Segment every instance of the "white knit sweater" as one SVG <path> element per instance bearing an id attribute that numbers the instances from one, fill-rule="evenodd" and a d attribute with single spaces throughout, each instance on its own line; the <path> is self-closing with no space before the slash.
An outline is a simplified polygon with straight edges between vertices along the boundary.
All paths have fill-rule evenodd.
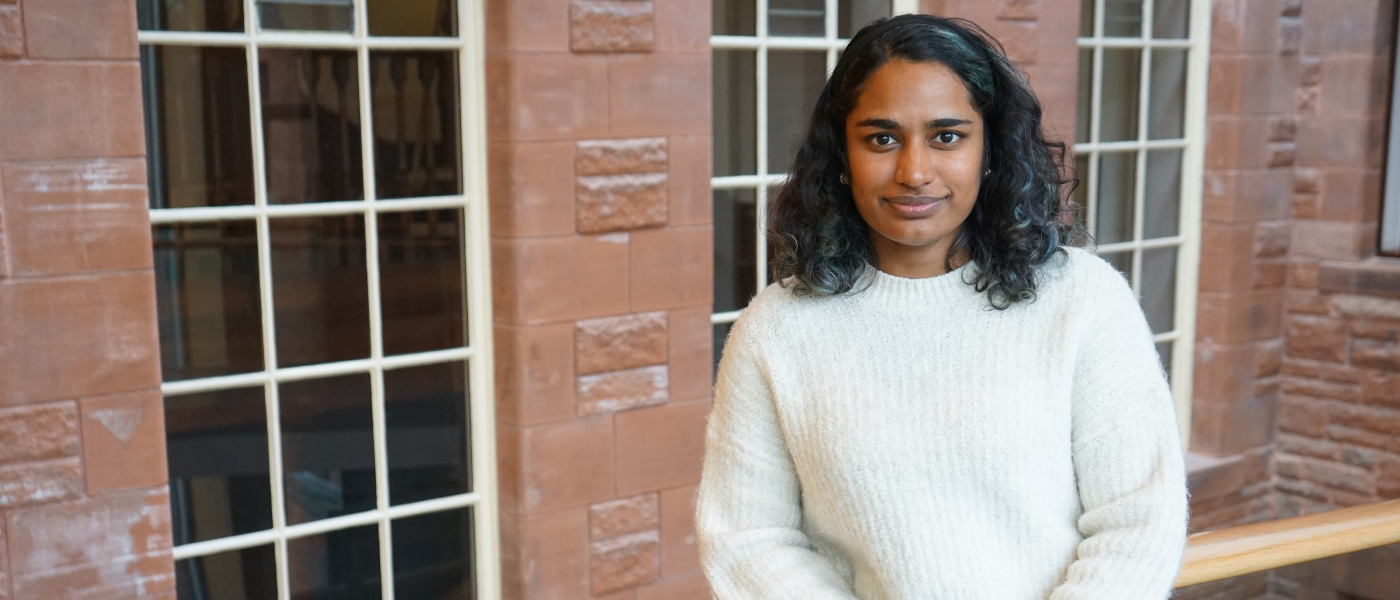
<path id="1" fill-rule="evenodd" d="M 928 279 L 904 279 L 868 268 L 865 291 L 828 298 L 801 298 L 774 284 L 758 295 L 732 329 L 724 351 L 710 421 L 696 517 L 703 567 L 718 600 L 1158 600 L 1168 597 L 1183 554 L 1187 511 L 1183 459 L 1172 401 L 1145 319 L 1131 290 L 1117 270 L 1089 252 L 1071 248 L 1044 270 L 1037 300 L 1000 311 L 990 309 L 987 297 L 963 281 L 975 264 Z"/>

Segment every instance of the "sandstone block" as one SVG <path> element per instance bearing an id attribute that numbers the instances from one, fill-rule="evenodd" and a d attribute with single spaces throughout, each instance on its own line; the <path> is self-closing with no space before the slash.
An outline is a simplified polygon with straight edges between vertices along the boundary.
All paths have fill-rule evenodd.
<path id="1" fill-rule="evenodd" d="M 1331 297 L 1331 304 L 1340 314 L 1350 317 L 1389 320 L 1400 320 L 1400 300 L 1342 294 L 1338 294 Z"/>
<path id="2" fill-rule="evenodd" d="M 597 540 L 655 530 L 659 527 L 660 510 L 659 496 L 655 493 L 651 493 L 595 504 L 590 507 L 589 517 L 591 538 Z"/>
<path id="3" fill-rule="evenodd" d="M 667 361 L 668 322 L 666 312 L 652 312 L 580 321 L 575 324 L 574 336 L 576 371 L 580 376 L 661 364 Z"/>
<path id="4" fill-rule="evenodd" d="M 1288 319 L 1285 329 L 1285 349 L 1287 356 L 1340 363 L 1346 362 L 1348 338 L 1346 324 L 1342 321 L 1317 317 L 1293 316 Z"/>
<path id="5" fill-rule="evenodd" d="M 1361 401 L 1400 409 L 1400 374 L 1392 372 L 1366 370 L 1361 378 Z"/>
<path id="6" fill-rule="evenodd" d="M 29 463 L 0 467 L 0 508 L 50 503 L 79 497 L 83 490 L 82 466 L 79 458 L 74 457 L 50 461 Z"/>
<path id="7" fill-rule="evenodd" d="M 21 11 L 19 5 L 0 6 L 0 57 L 8 58 L 22 56 L 24 52 L 24 40 Z"/>
<path id="8" fill-rule="evenodd" d="M 77 406 L 71 402 L 55 403 L 0 409 L 0 463 L 28 460 L 40 460 L 76 456 L 79 448 Z"/>
<path id="9" fill-rule="evenodd" d="M 602 140 L 586 140 L 577 142 L 575 172 L 580 176 L 632 174 L 666 172 L 667 168 L 668 151 L 666 138 L 643 138 Z"/>
<path id="10" fill-rule="evenodd" d="M 577 383 L 578 413 L 584 415 L 619 411 L 665 403 L 668 399 L 669 370 L 666 364 L 579 377 Z"/>
<path id="11" fill-rule="evenodd" d="M 659 533 L 654 530 L 593 542 L 591 548 L 591 571 L 592 593 L 596 596 L 644 584 L 658 579 L 660 570 Z"/>
<path id="12" fill-rule="evenodd" d="M 1369 339 L 1355 339 L 1352 345 L 1352 363 L 1358 366 L 1394 371 L 1400 371 L 1400 344 Z"/>
<path id="13" fill-rule="evenodd" d="M 667 177 L 665 173 L 651 173 L 608 176 L 586 176 L 577 178 L 576 193 L 577 230 L 581 233 L 596 233 L 654 227 L 665 225 L 668 217 L 667 188 Z"/>
<path id="14" fill-rule="evenodd" d="M 575 52 L 651 52 L 654 45 L 654 2 L 633 0 L 574 0 L 570 5 L 570 49 Z"/>

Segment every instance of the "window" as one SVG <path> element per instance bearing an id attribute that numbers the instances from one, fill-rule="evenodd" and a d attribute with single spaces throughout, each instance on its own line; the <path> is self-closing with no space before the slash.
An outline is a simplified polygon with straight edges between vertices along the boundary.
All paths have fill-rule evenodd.
<path id="1" fill-rule="evenodd" d="M 491 328 L 485 211 L 484 116 L 480 5 L 460 0 L 138 0 L 148 166 L 178 599 L 314 597 L 438 600 L 499 597 L 490 342 Z"/>
<path id="2" fill-rule="evenodd" d="M 1079 43 L 1079 88 L 1074 151 L 1080 185 L 1074 198 L 1084 209 L 1079 216 L 1096 240 L 1098 254 L 1122 271 L 1140 298 L 1174 390 L 1183 437 L 1189 433 L 1202 183 L 1207 42 L 1211 4 L 1202 0 L 1082 0 Z"/>
<path id="3" fill-rule="evenodd" d="M 1389 129 L 1385 169 L 1385 181 L 1380 238 L 1380 252 L 1389 255 L 1400 255 L 1400 109 L 1400 103 L 1395 103 L 1400 97 L 1400 60 L 1394 60 L 1392 75 L 1392 102 L 1389 119 Z M 1397 29 L 1397 41 L 1400 41 L 1400 29 Z"/>

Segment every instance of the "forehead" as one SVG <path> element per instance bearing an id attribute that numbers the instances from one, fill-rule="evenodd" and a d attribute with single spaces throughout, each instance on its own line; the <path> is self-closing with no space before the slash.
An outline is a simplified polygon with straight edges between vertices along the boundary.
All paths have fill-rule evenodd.
<path id="1" fill-rule="evenodd" d="M 880 66 L 867 80 L 848 119 L 859 120 L 878 117 L 904 121 L 898 117 L 920 120 L 954 117 L 978 121 L 978 115 L 964 81 L 951 69 L 942 63 L 933 61 L 915 62 L 893 59 Z"/>

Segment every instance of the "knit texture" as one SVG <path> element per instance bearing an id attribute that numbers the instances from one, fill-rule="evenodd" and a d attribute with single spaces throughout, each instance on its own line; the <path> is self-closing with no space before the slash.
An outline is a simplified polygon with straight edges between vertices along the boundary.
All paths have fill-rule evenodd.
<path id="1" fill-rule="evenodd" d="M 1094 254 L 1069 247 L 1043 269 L 1037 299 L 998 312 L 968 282 L 975 263 L 930 279 L 905 279 L 867 268 L 864 290 L 833 297 L 797 297 L 787 288 L 771 285 L 754 299 L 730 332 L 719 371 L 696 512 L 703 567 L 718 600 L 1159 600 L 1169 596 L 1184 548 L 1187 510 L 1183 457 L 1170 392 L 1142 312 L 1123 276 Z"/>

